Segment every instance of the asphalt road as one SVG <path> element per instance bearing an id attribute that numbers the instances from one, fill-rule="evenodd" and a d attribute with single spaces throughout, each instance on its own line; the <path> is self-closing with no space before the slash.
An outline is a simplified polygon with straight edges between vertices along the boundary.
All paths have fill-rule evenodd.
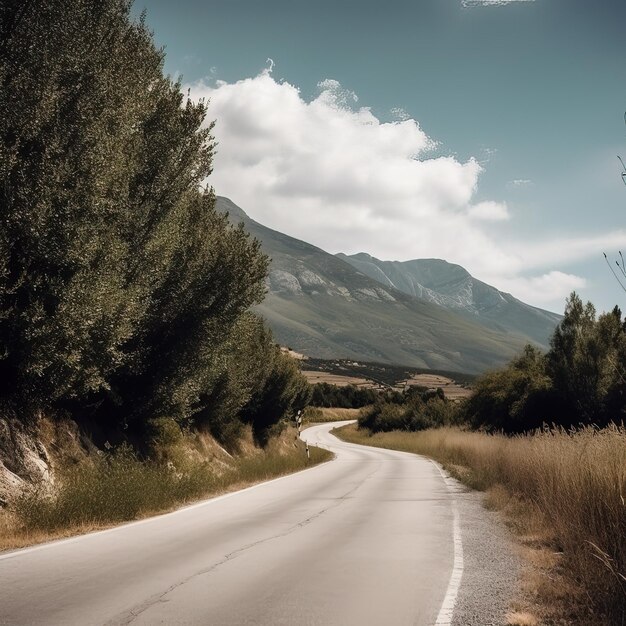
<path id="1" fill-rule="evenodd" d="M 330 625 L 448 625 L 462 572 L 462 551 L 454 496 L 435 464 L 414 455 L 342 443 L 328 432 L 336 423 L 307 428 L 302 438 L 335 451 L 336 459 L 321 466 L 192 506 L 176 512 L 97 533 L 0 555 L 0 624 L 85 624 Z"/>

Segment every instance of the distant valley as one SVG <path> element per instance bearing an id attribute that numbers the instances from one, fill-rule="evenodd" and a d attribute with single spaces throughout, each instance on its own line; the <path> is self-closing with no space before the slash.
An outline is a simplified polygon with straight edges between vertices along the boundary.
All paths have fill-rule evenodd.
<path id="1" fill-rule="evenodd" d="M 312 245 L 266 227 L 251 219 L 242 209 L 226 198 L 217 197 L 217 210 L 228 213 L 234 223 L 243 222 L 246 229 L 261 242 L 263 251 L 272 258 L 266 299 L 257 309 L 273 330 L 277 341 L 309 356 L 323 358 L 344 358 L 405 365 L 417 368 L 477 373 L 504 363 L 521 350 L 529 340 L 544 347 L 560 316 L 527 305 L 475 279 L 459 266 L 436 260 L 421 260 L 404 263 L 384 262 L 364 254 L 352 256 L 330 254 Z"/>

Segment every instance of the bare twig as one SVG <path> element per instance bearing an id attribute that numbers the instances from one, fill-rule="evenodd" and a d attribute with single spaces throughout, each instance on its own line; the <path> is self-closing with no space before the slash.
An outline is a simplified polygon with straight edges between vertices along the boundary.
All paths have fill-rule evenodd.
<path id="1" fill-rule="evenodd" d="M 605 260 L 610 270 L 614 276 L 616 280 L 622 289 L 626 292 L 626 287 L 621 281 L 618 275 L 615 271 L 610 263 L 606 254 L 607 253 L 603 253 L 604 255 Z"/>

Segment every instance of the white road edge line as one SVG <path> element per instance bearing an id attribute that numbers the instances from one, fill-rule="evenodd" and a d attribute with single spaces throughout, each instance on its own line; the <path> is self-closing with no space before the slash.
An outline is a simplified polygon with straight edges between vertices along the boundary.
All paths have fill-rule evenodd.
<path id="1" fill-rule="evenodd" d="M 0 555 L 0 561 L 16 557 L 63 544 L 67 544 L 83 540 L 96 536 L 117 532 L 129 527 L 150 523 L 162 518 L 174 516 L 187 511 L 208 506 L 216 502 L 280 481 L 288 479 L 300 474 L 322 468 L 328 463 L 337 460 L 335 456 L 326 462 L 269 480 L 261 482 L 245 488 L 201 501 L 178 509 L 139 520 L 132 521 L 99 531 L 95 531 L 62 539 L 55 540 L 34 546 L 10 551 Z"/>
<path id="2" fill-rule="evenodd" d="M 464 568 L 462 536 L 461 535 L 459 513 L 456 505 L 456 501 L 452 498 L 451 507 L 453 515 L 453 534 L 454 556 L 453 567 L 444 599 L 434 626 L 451 626 L 456 602 L 460 586 Z M 439 464 L 431 460 L 440 473 L 449 492 L 451 491 L 449 483 L 450 479 L 442 469 Z"/>

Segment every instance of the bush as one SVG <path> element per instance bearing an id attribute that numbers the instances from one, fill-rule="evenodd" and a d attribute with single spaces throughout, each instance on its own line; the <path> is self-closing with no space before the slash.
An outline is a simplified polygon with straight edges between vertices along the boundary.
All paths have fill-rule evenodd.
<path id="1" fill-rule="evenodd" d="M 316 407 L 335 408 L 360 408 L 373 403 L 377 400 L 380 394 L 379 390 L 359 387 L 355 385 L 338 386 L 327 383 L 318 383 L 313 386 L 311 400 L 311 404 Z"/>
<path id="2" fill-rule="evenodd" d="M 552 382 L 547 373 L 546 358 L 539 350 L 529 345 L 521 356 L 513 360 L 509 366 L 501 370 L 488 373 L 476 381 L 473 394 L 462 406 L 463 419 L 474 428 L 483 428 L 489 431 L 501 431 L 510 433 L 523 432 L 537 428 L 550 421 L 554 414 L 554 396 Z"/>
<path id="3" fill-rule="evenodd" d="M 442 390 L 424 390 L 417 388 L 410 388 L 402 394 L 382 398 L 370 407 L 363 410 L 358 422 L 360 428 L 365 428 L 373 432 L 387 432 L 395 430 L 410 431 L 418 431 L 439 426 L 452 424 L 456 418 L 456 410 L 453 403 L 446 400 Z"/>
<path id="4" fill-rule="evenodd" d="M 262 445 L 266 445 L 269 435 L 270 429 L 284 419 L 292 419 L 298 410 L 303 410 L 309 402 L 311 395 L 311 388 L 307 381 L 300 371 L 298 361 L 283 353 L 278 346 L 274 346 L 267 375 L 263 385 L 259 391 L 242 410 L 242 418 L 252 425 L 256 441 Z"/>
<path id="5" fill-rule="evenodd" d="M 592 304 L 584 305 L 576 294 L 572 294 L 567 303 L 563 320 L 556 329 L 551 341 L 551 348 L 545 356 L 534 346 L 527 346 L 522 354 L 503 369 L 486 374 L 475 382 L 474 392 L 462 409 L 463 419 L 474 428 L 511 433 L 527 432 L 546 424 L 568 427 L 590 424 L 602 426 L 612 423 L 621 423 L 626 415 L 626 325 L 617 306 L 612 312 L 597 317 Z"/>

